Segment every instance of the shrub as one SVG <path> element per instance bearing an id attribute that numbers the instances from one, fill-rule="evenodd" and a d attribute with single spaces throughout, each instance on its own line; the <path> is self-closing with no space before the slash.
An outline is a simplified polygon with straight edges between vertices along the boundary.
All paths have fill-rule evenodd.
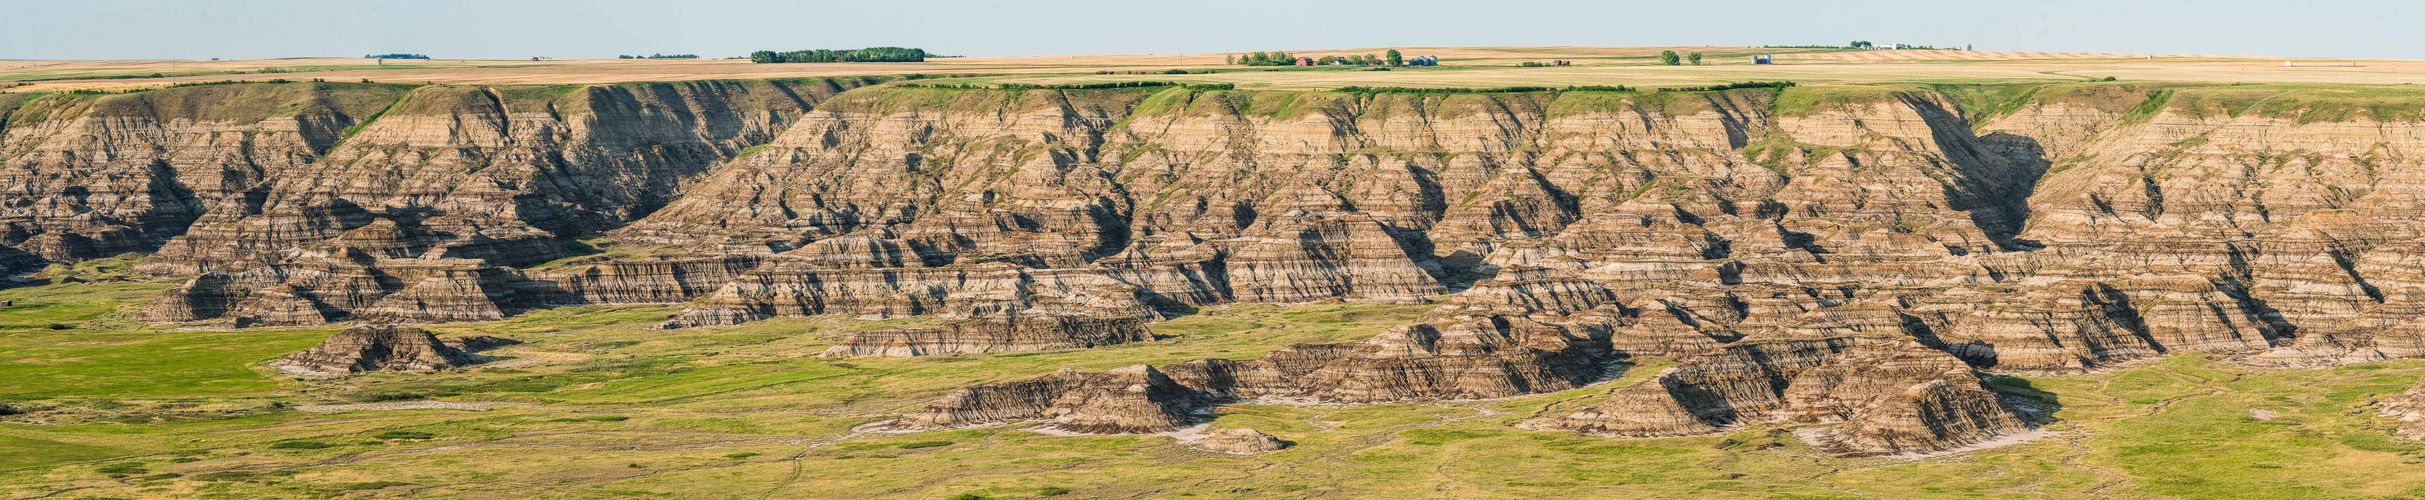
<path id="1" fill-rule="evenodd" d="M 947 83 L 929 84 L 903 84 L 902 87 L 968 90 L 1081 90 L 1160 87 L 1175 86 L 1197 91 L 1212 90 L 1233 90 L 1235 84 L 1183 84 L 1166 81 L 1125 81 L 1115 82 L 1054 84 L 1002 83 L 990 86 L 975 84 L 951 84 Z"/>
<path id="2" fill-rule="evenodd" d="M 383 440 L 425 440 L 435 438 L 434 434 L 423 432 L 395 430 L 387 430 L 373 435 L 373 438 Z"/>
<path id="3" fill-rule="evenodd" d="M 898 448 L 903 449 L 915 449 L 947 446 L 954 443 L 951 441 L 918 441 L 899 445 Z"/>
<path id="4" fill-rule="evenodd" d="M 269 446 L 270 449 L 323 449 L 336 447 L 340 445 L 316 441 L 300 440 L 294 441 L 283 441 L 275 443 Z"/>
<path id="5" fill-rule="evenodd" d="M 1694 92 L 1718 91 L 1753 88 L 1771 88 L 1782 89 L 1797 86 L 1793 81 L 1759 82 L 1737 82 L 1720 85 L 1662 88 L 1667 91 Z"/>
<path id="6" fill-rule="evenodd" d="M 1041 496 L 1059 496 L 1069 494 L 1070 490 L 1061 487 L 1053 486 L 1048 486 L 1040 489 L 1038 493 Z M 1391 55 L 1395 55 L 1394 49 Z"/>
<path id="7" fill-rule="evenodd" d="M 216 471 L 216 473 L 199 473 L 199 476 L 193 476 L 198 481 L 252 481 L 252 478 L 258 478 L 263 475 L 254 471 Z"/>
<path id="8" fill-rule="evenodd" d="M 1361 94 L 1452 94 L 1475 93 L 1516 93 L 1539 92 L 1584 91 L 1619 92 L 1629 92 L 1635 90 L 1625 86 L 1605 86 L 1594 85 L 1588 86 L 1546 87 L 1529 86 L 1486 88 L 1425 88 L 1352 86 L 1340 87 L 1334 91 Z"/>
<path id="9" fill-rule="evenodd" d="M 127 462 L 125 463 L 110 464 L 95 469 L 96 472 L 107 475 L 114 478 L 146 473 L 148 470 L 144 468 L 141 463 Z"/>

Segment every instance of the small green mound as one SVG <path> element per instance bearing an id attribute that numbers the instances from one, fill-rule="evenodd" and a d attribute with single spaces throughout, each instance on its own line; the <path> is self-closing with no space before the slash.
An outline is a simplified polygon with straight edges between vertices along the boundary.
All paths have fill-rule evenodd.
<path id="1" fill-rule="evenodd" d="M 434 438 L 436 436 L 432 433 L 412 431 L 391 430 L 387 431 L 383 431 L 373 435 L 373 438 L 383 440 L 425 440 Z"/>

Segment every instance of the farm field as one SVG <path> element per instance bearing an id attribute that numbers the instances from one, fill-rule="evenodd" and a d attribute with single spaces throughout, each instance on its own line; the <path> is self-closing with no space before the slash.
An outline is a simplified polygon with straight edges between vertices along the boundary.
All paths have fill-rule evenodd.
<path id="1" fill-rule="evenodd" d="M 851 63 L 757 64 L 738 59 L 388 60 L 383 66 L 360 58 L 314 58 L 230 61 L 0 61 L 0 92 L 127 90 L 191 82 L 319 79 L 350 82 L 470 84 L 592 84 L 622 82 L 886 75 L 981 76 L 988 80 L 1028 83 L 1065 83 L 1147 80 L 1237 84 L 1240 88 L 1314 90 L 1351 86 L 1475 87 L 1595 85 L 1687 86 L 1758 80 L 1790 80 L 1805 84 L 2056 82 L 2111 78 L 2154 82 L 2410 84 L 2425 83 L 2425 62 L 2087 53 L 1908 50 L 1863 51 L 1721 47 L 1589 48 L 1577 47 L 1455 48 L 1407 48 L 1401 53 L 1442 57 L 1442 66 L 1371 71 L 1347 67 L 1263 68 L 1226 65 L 1222 54 L 934 58 L 922 63 Z M 1662 50 L 1705 53 L 1705 66 L 1662 66 L 1656 58 Z M 1388 48 L 1293 51 L 1304 56 L 1378 54 Z M 1777 65 L 1750 65 L 1749 55 L 1775 53 Z M 1570 60 L 1573 66 L 1526 68 L 1519 63 Z M 1218 71 L 1208 74 L 1158 74 L 1171 71 Z"/>

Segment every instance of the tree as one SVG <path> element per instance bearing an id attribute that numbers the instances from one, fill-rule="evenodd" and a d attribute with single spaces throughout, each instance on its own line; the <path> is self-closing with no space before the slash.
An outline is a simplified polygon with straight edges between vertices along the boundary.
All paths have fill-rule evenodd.
<path id="1" fill-rule="evenodd" d="M 1660 59 L 1663 64 L 1672 66 L 1681 64 L 1680 58 L 1679 54 L 1671 50 L 1661 52 Z"/>
<path id="2" fill-rule="evenodd" d="M 1703 65 L 1703 54 L 1698 52 L 1689 53 L 1688 60 L 1693 65 Z"/>
<path id="3" fill-rule="evenodd" d="M 1250 66 L 1290 66 L 1296 63 L 1296 58 L 1284 52 L 1273 51 L 1269 52 L 1255 52 L 1249 53 L 1235 59 L 1233 63 Z"/>
<path id="4" fill-rule="evenodd" d="M 1340 60 L 1335 56 L 1324 56 L 1316 61 L 1316 65 L 1330 65 Z"/>
<path id="5" fill-rule="evenodd" d="M 1404 61 L 1400 52 L 1395 49 L 1390 49 L 1385 52 L 1386 61 L 1389 66 L 1402 66 Z"/>

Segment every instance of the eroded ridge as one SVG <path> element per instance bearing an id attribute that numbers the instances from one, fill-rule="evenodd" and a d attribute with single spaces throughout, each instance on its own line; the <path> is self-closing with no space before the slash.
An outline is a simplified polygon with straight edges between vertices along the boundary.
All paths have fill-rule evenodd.
<path id="1" fill-rule="evenodd" d="M 909 356 L 1079 348 L 1152 341 L 1151 323 L 1226 304 L 1340 300 L 1438 304 L 1430 315 L 1369 341 L 1292 347 L 1252 360 L 1213 360 L 973 386 L 911 419 L 937 425 L 1044 417 L 1075 430 L 1154 430 L 1234 398 L 1294 398 L 1341 403 L 1504 397 L 1577 388 L 1645 355 L 1678 359 L 1678 366 L 1587 411 L 1537 424 L 1602 435 L 1677 435 L 1758 423 L 1830 424 L 1822 446 L 1845 453 L 1909 453 L 1957 447 L 2026 426 L 1979 381 L 1980 373 L 2078 373 L 2185 351 L 2267 366 L 2321 366 L 2420 356 L 2425 273 L 2417 261 L 2422 128 L 2395 108 L 2425 104 L 2425 96 L 2390 90 L 2363 99 L 2297 88 L 2083 83 L 2021 89 L 1901 86 L 1755 88 L 1708 92 L 1270 92 L 1155 87 L 1092 90 L 970 89 L 823 81 L 650 84 L 556 88 L 257 86 L 195 87 L 301 105 L 222 110 L 175 89 L 101 98 L 8 98 L 4 154 L 12 184 L 34 201 L 0 209 L 11 225 L 0 260 L 14 267 L 158 247 L 140 269 L 191 278 L 144 309 L 141 319 L 231 326 L 482 321 L 563 303 L 686 303 L 664 328 L 709 327 L 797 316 L 940 317 L 918 326 L 852 333 L 829 356 Z M 575 238 L 613 245 L 600 255 L 576 256 Z"/>

